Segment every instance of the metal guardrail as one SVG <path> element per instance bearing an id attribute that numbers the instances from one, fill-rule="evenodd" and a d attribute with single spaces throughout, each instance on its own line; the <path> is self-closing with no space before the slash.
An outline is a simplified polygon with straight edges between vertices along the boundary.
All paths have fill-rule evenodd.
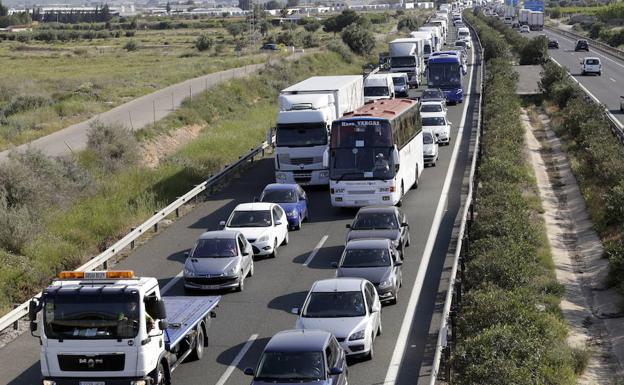
<path id="1" fill-rule="evenodd" d="M 101 266 L 106 270 L 109 259 L 115 256 L 128 246 L 133 246 L 135 241 L 149 230 L 153 228 L 156 232 L 158 223 L 169 215 L 175 212 L 177 217 L 179 214 L 179 208 L 193 199 L 203 192 L 212 188 L 227 175 L 249 162 L 253 162 L 254 158 L 260 154 L 264 156 L 265 150 L 273 144 L 274 137 L 271 133 L 270 142 L 266 141 L 256 147 L 233 163 L 225 166 L 219 173 L 212 175 L 204 182 L 196 186 L 191 190 L 161 210 L 157 212 L 147 220 L 138 226 L 132 229 L 128 234 L 104 251 L 81 266 L 75 269 L 81 271 L 89 271 Z M 29 300 L 17 306 L 10 312 L 0 318 L 0 331 L 1 331 L 13 325 L 21 318 L 28 314 Z M 37 297 L 41 295 L 41 292 L 33 296 Z"/>
<path id="2" fill-rule="evenodd" d="M 572 32 L 549 26 L 545 26 L 545 28 L 551 31 L 573 39 L 580 40 L 578 39 L 586 40 L 590 46 L 620 59 L 624 59 L 624 50 L 621 50 L 599 41 L 585 37 L 585 36 Z"/>
<path id="3" fill-rule="evenodd" d="M 443 358 L 447 361 L 450 355 L 449 336 L 449 321 L 454 324 L 452 317 L 453 308 L 460 302 L 461 296 L 461 280 L 457 280 L 457 274 L 460 264 L 462 273 L 464 268 L 463 265 L 462 250 L 464 245 L 464 238 L 467 237 L 466 230 L 473 218 L 473 196 L 476 182 L 475 177 L 481 152 L 482 116 L 483 93 L 485 84 L 484 67 L 484 55 L 485 51 L 475 30 L 470 24 L 466 23 L 476 37 L 480 53 L 480 66 L 481 83 L 478 109 L 477 122 L 478 133 L 476 137 L 469 176 L 469 184 L 467 196 L 465 201 L 463 207 L 460 225 L 456 235 L 454 234 L 457 240 L 451 273 L 449 280 L 449 286 L 446 295 L 435 351 L 433 365 L 430 377 L 429 385 L 435 385 L 438 381 Z M 450 369 L 447 363 L 447 377 L 449 377 Z M 453 331 L 451 327 L 450 332 L 452 336 Z"/>

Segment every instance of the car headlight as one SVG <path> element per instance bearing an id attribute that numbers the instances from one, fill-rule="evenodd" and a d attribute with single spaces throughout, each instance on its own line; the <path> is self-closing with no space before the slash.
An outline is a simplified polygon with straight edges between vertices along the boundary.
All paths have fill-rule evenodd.
<path id="1" fill-rule="evenodd" d="M 183 273 L 185 277 L 193 277 L 195 276 L 195 272 L 194 271 L 189 269 L 185 267 L 184 269 L 184 273 Z"/>
<path id="2" fill-rule="evenodd" d="M 131 385 L 147 385 L 147 384 L 146 380 L 134 380 L 136 381 L 131 381 Z"/>
<path id="3" fill-rule="evenodd" d="M 283 181 L 287 179 L 287 175 L 284 173 L 276 173 L 276 180 L 280 180 Z"/>
<path id="4" fill-rule="evenodd" d="M 325 178 L 329 176 L 329 172 L 327 171 L 321 171 L 319 174 L 319 175 L 321 178 Z"/>
<path id="5" fill-rule="evenodd" d="M 56 382 L 52 380 L 43 380 L 43 385 L 56 385 Z"/>
<path id="6" fill-rule="evenodd" d="M 297 217 L 298 215 L 298 213 L 296 209 L 291 210 L 293 211 L 287 212 L 287 216 L 290 217 Z"/>
<path id="7" fill-rule="evenodd" d="M 396 238 L 398 239 L 392 240 L 392 243 L 394 247 L 398 247 L 400 244 L 400 238 Z"/>
<path id="8" fill-rule="evenodd" d="M 235 276 L 237 275 L 239 270 L 237 265 L 234 266 L 228 269 L 225 273 L 226 276 Z"/>
<path id="9" fill-rule="evenodd" d="M 388 278 L 390 279 L 383 280 L 379 285 L 380 288 L 388 288 L 392 286 L 393 284 L 393 283 L 392 279 Z"/>
<path id="10" fill-rule="evenodd" d="M 265 242 L 269 240 L 269 235 L 267 234 L 266 234 L 262 235 L 262 236 L 258 238 L 256 242 Z"/>
<path id="11" fill-rule="evenodd" d="M 365 330 L 360 330 L 352 334 L 351 335 L 348 340 L 351 341 L 359 340 L 364 339 L 365 334 Z"/>

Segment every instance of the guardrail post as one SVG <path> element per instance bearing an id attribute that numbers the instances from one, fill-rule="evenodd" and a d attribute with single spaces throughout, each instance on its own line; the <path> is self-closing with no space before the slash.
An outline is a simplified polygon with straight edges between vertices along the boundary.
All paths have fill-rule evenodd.
<path id="1" fill-rule="evenodd" d="M 103 271 L 104 270 L 108 270 L 108 261 L 104 261 L 102 264 Z"/>
<path id="2" fill-rule="evenodd" d="M 13 323 L 13 328 L 14 330 L 18 330 L 19 324 L 18 326 L 19 321 L 17 318 Z M 13 309 L 15 309 L 19 307 L 19 304 L 13 304 Z"/>
<path id="3" fill-rule="evenodd" d="M 158 222 L 154 224 L 153 228 L 155 233 L 159 232 L 158 231 Z M 156 215 L 158 212 L 159 211 L 154 211 L 154 215 Z"/>
<path id="4" fill-rule="evenodd" d="M 130 243 L 130 248 L 133 249 L 135 248 L 135 240 L 132 240 Z M 131 232 L 135 230 L 137 228 L 133 227 L 131 228 Z"/>

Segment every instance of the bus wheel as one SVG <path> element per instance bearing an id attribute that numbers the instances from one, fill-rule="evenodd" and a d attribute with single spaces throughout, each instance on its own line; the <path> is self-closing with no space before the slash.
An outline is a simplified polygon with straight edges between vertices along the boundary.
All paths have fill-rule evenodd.
<path id="1" fill-rule="evenodd" d="M 396 205 L 397 207 L 401 207 L 403 205 L 404 189 L 404 185 L 402 181 L 401 186 L 401 195 L 399 200 Z"/>
<path id="2" fill-rule="evenodd" d="M 413 185 L 412 184 L 412 189 L 417 189 L 419 184 L 419 167 L 420 166 L 416 165 L 416 172 L 415 181 Z"/>

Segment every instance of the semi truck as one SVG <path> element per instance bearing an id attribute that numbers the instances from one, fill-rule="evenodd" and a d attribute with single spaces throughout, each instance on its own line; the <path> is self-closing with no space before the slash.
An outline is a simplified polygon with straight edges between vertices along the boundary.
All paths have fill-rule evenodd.
<path id="1" fill-rule="evenodd" d="M 38 338 L 41 346 L 40 363 L 43 385 L 160 385 L 173 383 L 171 374 L 184 360 L 200 360 L 208 343 L 207 330 L 220 300 L 220 296 L 188 297 L 161 297 L 157 279 L 152 277 L 136 277 L 132 271 L 65 271 L 37 297 L 31 300 L 29 308 L 30 329 L 32 335 Z"/>
<path id="2" fill-rule="evenodd" d="M 518 20 L 520 25 L 528 25 L 529 23 L 529 13 L 532 12 L 528 9 L 520 9 L 519 12 L 518 16 Z"/>
<path id="3" fill-rule="evenodd" d="M 534 11 L 530 11 L 529 16 L 529 22 L 528 22 L 530 30 L 538 31 L 543 30 L 544 22 L 544 13 L 542 12 Z"/>
<path id="4" fill-rule="evenodd" d="M 353 111 L 364 105 L 364 94 L 363 75 L 351 75 L 349 76 L 314 76 L 282 90 L 279 96 L 279 110 L 277 118 L 275 151 L 275 175 L 277 183 L 297 183 L 303 185 L 329 185 L 329 170 L 323 166 L 323 155 L 328 146 L 329 133 L 333 121 L 341 117 L 347 112 Z"/>
<path id="5" fill-rule="evenodd" d="M 395 73 L 398 72 L 407 73 L 410 86 L 419 87 L 421 75 L 424 71 L 424 38 L 400 38 L 394 40 L 389 43 L 390 63 L 390 71 Z"/>
<path id="6" fill-rule="evenodd" d="M 444 43 L 442 31 L 440 27 L 435 25 L 425 25 L 421 27 L 419 27 L 419 31 L 430 32 L 431 32 L 433 40 L 433 52 L 441 50 Z"/>
<path id="7" fill-rule="evenodd" d="M 417 39 L 423 39 L 423 55 L 422 53 L 424 64 L 427 64 L 428 59 L 431 53 L 436 51 L 434 43 L 434 37 L 432 31 L 414 31 L 410 33 L 410 37 Z"/>

